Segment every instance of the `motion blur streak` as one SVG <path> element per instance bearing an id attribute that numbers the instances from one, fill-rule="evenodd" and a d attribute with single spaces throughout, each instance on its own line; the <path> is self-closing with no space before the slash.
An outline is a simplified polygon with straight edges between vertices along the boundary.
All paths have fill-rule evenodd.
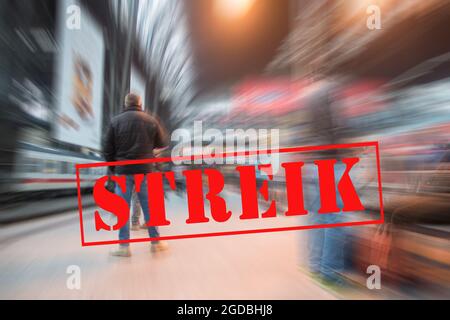
<path id="1" fill-rule="evenodd" d="M 450 0 L 364 0 L 273 0 L 260 1 L 192 0 L 0 0 L 0 298 L 249 298 L 450 298 L 450 143 Z M 179 128 L 192 128 L 196 120 L 203 122 L 203 130 L 218 130 L 225 136 L 227 129 L 279 129 L 280 147 L 373 141 L 379 141 L 385 222 L 381 225 L 309 231 L 170 241 L 170 252 L 151 257 L 145 244 L 132 245 L 133 257 L 126 261 L 106 259 L 108 247 L 80 248 L 77 212 L 75 164 L 103 161 L 100 144 L 111 118 L 121 112 L 125 95 L 131 91 L 141 95 L 145 111 L 159 118 L 170 134 Z M 357 178 L 369 182 L 357 188 L 367 212 L 353 214 L 359 218 L 380 212 L 372 153 L 363 149 Z M 96 179 L 106 174 L 106 169 L 99 167 L 81 171 L 80 182 L 84 206 L 92 205 L 92 188 Z M 228 201 L 239 212 L 239 182 L 233 182 L 229 165 L 202 165 L 220 170 L 231 187 L 224 191 Z M 270 196 L 282 207 L 287 206 L 282 169 L 270 184 Z M 80 291 L 65 288 L 67 266 L 79 265 L 84 276 Z M 172 212 L 183 211 L 184 183 L 177 179 L 177 193 L 165 199 Z M 373 265 L 381 267 L 381 290 L 366 288 L 367 267 Z M 318 153 L 303 155 L 301 161 L 333 156 L 340 158 L 343 154 Z M 314 203 L 314 187 L 312 178 L 305 186 L 305 200 Z M 169 163 L 158 169 L 180 172 L 190 165 Z M 258 136 L 256 145 L 271 144 L 267 136 Z M 171 155 L 172 144 L 161 156 Z M 199 140 L 213 148 L 216 142 Z"/>

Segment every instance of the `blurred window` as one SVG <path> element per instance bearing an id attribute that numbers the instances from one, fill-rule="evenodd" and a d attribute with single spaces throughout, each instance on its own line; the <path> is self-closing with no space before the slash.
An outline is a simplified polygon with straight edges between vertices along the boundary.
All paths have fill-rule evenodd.
<path id="1" fill-rule="evenodd" d="M 65 161 L 61 161 L 60 165 L 61 169 L 61 173 L 63 174 L 67 174 L 69 171 L 69 163 Z"/>
<path id="2" fill-rule="evenodd" d="M 45 166 L 43 172 L 46 173 L 56 173 L 57 171 L 57 163 L 53 160 L 45 160 Z"/>
<path id="3" fill-rule="evenodd" d="M 76 174 L 76 171 L 75 164 L 71 162 L 69 163 L 67 164 L 69 164 L 69 168 L 68 173 L 72 174 Z"/>

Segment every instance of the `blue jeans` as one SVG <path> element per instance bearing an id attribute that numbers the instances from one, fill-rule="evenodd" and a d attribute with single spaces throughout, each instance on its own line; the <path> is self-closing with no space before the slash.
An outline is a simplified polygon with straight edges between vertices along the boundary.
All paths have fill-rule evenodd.
<path id="1" fill-rule="evenodd" d="M 309 269 L 313 272 L 320 273 L 323 277 L 329 281 L 337 283 L 341 283 L 340 273 L 345 269 L 346 255 L 346 250 L 348 247 L 348 239 L 347 230 L 342 227 L 335 227 L 329 228 L 314 229 L 309 231 L 308 251 Z M 312 212 L 309 214 L 314 214 L 314 218 L 312 218 L 315 224 L 323 224 L 338 223 L 340 222 L 338 216 L 330 214 L 327 216 Z"/>
<path id="2" fill-rule="evenodd" d="M 139 199 L 137 194 L 134 189 L 133 191 L 131 200 L 132 214 L 132 225 L 139 225 L 139 220 L 141 208 L 140 207 Z"/>
<path id="3" fill-rule="evenodd" d="M 140 189 L 140 192 L 137 193 L 139 200 L 143 213 L 145 221 L 149 221 L 148 193 L 147 188 L 147 182 L 145 178 L 142 182 Z M 124 194 L 118 184 L 116 184 L 115 193 L 125 199 L 129 207 L 130 205 L 133 191 L 135 188 L 133 175 L 125 175 L 126 179 L 126 191 Z M 130 240 L 130 218 L 128 221 L 119 231 L 119 240 Z M 159 233 L 157 227 L 150 226 L 152 227 L 148 227 L 148 233 L 150 238 L 155 238 L 159 237 Z M 129 246 L 129 243 L 121 243 L 121 246 Z M 157 241 L 151 241 L 154 242 L 159 242 Z"/>
<path id="4" fill-rule="evenodd" d="M 311 272 L 319 273 L 326 279 L 337 284 L 342 282 L 340 274 L 345 268 L 346 253 L 348 238 L 348 228 L 338 227 L 315 229 L 307 231 L 309 238 L 307 247 L 309 268 Z M 343 222 L 343 212 L 338 213 L 320 214 L 317 212 L 320 207 L 320 194 L 317 175 L 305 188 L 305 193 L 309 201 L 309 209 L 310 221 L 313 225 L 324 224 L 330 224 Z M 343 165 L 335 164 L 335 175 L 336 183 L 341 177 L 345 168 Z M 342 199 L 337 191 L 337 204 L 341 209 L 343 205 Z"/>

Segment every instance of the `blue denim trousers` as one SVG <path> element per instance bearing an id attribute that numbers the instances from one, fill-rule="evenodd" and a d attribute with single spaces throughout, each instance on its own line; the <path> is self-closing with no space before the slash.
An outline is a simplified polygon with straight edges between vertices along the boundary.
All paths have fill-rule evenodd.
<path id="1" fill-rule="evenodd" d="M 132 216 L 132 225 L 139 225 L 139 221 L 141 208 L 140 205 L 138 196 L 134 188 L 133 191 L 131 200 Z"/>
<path id="2" fill-rule="evenodd" d="M 348 232 L 348 228 L 338 227 L 325 228 L 309 230 L 307 247 L 309 268 L 311 272 L 319 273 L 330 282 L 341 283 L 341 277 L 338 275 L 344 270 L 346 262 L 346 251 L 348 248 L 348 243 L 349 237 Z M 309 204 L 310 223 L 313 225 L 338 223 L 343 222 L 343 212 L 338 213 L 320 214 L 318 212 L 320 205 L 320 194 L 317 175 L 305 188 Z M 343 165 L 335 164 L 335 176 L 336 182 L 339 181 L 345 169 Z M 337 204 L 341 209 L 343 205 L 342 199 L 337 191 Z"/>
<path id="3" fill-rule="evenodd" d="M 329 281 L 338 283 L 341 282 L 340 273 L 345 270 L 346 258 L 346 251 L 349 247 L 348 241 L 350 236 L 347 233 L 348 229 L 341 227 L 315 229 L 309 231 L 308 252 L 309 269 L 313 272 L 319 273 Z M 328 216 L 310 212 L 316 216 L 313 217 L 314 224 L 322 224 L 339 223 L 340 219 L 336 215 L 332 214 L 328 215 Z"/>
<path id="4" fill-rule="evenodd" d="M 136 192 L 142 209 L 145 221 L 149 221 L 150 214 L 148 204 L 148 195 L 147 182 L 144 178 L 140 187 L 140 192 Z M 135 188 L 133 175 L 125 175 L 126 179 L 126 191 L 122 193 L 122 191 L 118 184 L 116 184 L 115 193 L 125 199 L 129 207 L 130 207 L 131 200 L 133 191 Z M 119 240 L 126 240 L 130 239 L 130 218 L 128 221 L 119 231 Z M 150 238 L 155 238 L 159 237 L 159 233 L 157 227 L 150 226 L 152 227 L 148 227 L 148 233 Z M 121 243 L 122 246 L 129 246 L 129 243 Z M 157 242 L 156 240 L 151 242 Z"/>

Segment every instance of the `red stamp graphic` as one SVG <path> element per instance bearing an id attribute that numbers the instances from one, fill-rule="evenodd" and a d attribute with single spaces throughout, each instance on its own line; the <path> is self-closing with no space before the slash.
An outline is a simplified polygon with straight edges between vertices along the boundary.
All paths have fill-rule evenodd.
<path id="1" fill-rule="evenodd" d="M 275 150 L 264 150 L 193 156 L 81 164 L 76 165 L 81 236 L 82 246 L 188 238 L 218 236 L 296 230 L 380 224 L 384 222 L 379 147 L 377 141 L 347 144 L 282 148 Z M 83 198 L 87 196 L 80 191 L 80 173 L 93 168 L 136 165 L 150 163 L 172 163 L 176 160 L 181 161 L 209 157 L 219 158 L 240 157 L 249 157 L 256 154 L 278 154 L 280 161 L 276 175 L 272 165 L 262 163 L 207 166 L 197 165 L 181 166 L 179 170 L 164 170 L 129 176 L 103 176 L 96 180 L 93 190 L 94 207 L 83 207 Z M 140 192 L 142 185 L 146 190 L 149 218 L 145 225 L 159 228 L 161 236 L 155 237 L 135 237 L 123 240 L 117 240 L 117 231 L 130 222 L 130 205 L 116 192 L 109 190 L 105 185 L 110 178 L 123 193 L 127 192 L 126 178 L 133 180 L 136 192 Z M 185 186 L 185 192 L 177 193 L 179 181 Z M 373 201 L 369 206 L 368 197 Z"/>

